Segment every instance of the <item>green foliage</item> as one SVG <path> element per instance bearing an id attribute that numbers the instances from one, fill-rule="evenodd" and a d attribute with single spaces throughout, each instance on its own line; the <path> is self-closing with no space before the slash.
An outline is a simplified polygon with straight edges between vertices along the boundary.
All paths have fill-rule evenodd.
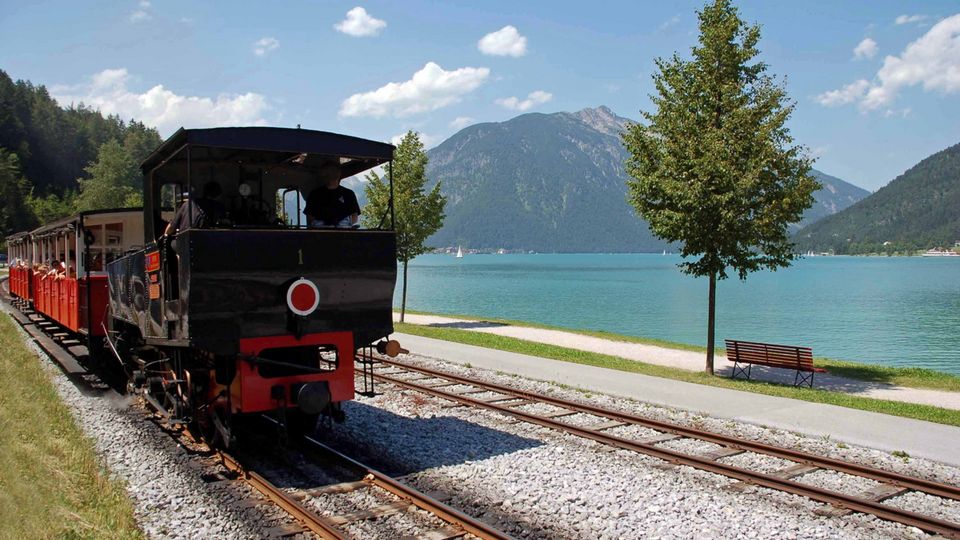
<path id="1" fill-rule="evenodd" d="M 14 81 L 0 69 L 0 149 L 3 153 L 0 191 L 3 204 L 1 234 L 30 229 L 36 225 L 83 210 L 116 206 L 135 206 L 140 204 L 140 175 L 136 165 L 162 142 L 156 131 L 136 122 L 126 123 L 114 116 L 107 117 L 80 104 L 61 108 L 44 87 L 21 81 Z M 82 187 L 85 193 L 77 198 L 78 187 Z M 9 156 L 16 158 L 15 167 Z"/>
<path id="2" fill-rule="evenodd" d="M 743 280 L 750 272 L 787 266 L 795 256 L 787 232 L 788 225 L 800 220 L 804 210 L 812 205 L 818 185 L 809 174 L 811 161 L 793 141 L 785 124 L 794 107 L 787 103 L 786 91 L 766 72 L 766 64 L 752 60 L 758 55 L 759 26 L 746 26 L 729 0 L 716 0 L 699 12 L 699 45 L 692 48 L 692 60 L 683 60 L 676 54 L 669 60 L 657 59 L 658 72 L 653 77 L 657 95 L 650 96 L 657 111 L 641 113 L 648 124 L 633 124 L 622 137 L 630 156 L 625 166 L 630 177 L 628 199 L 658 237 L 681 244 L 681 255 L 693 259 L 679 264 L 684 273 L 710 277 L 707 370 L 712 374 L 715 319 L 715 280 L 727 278 L 726 269 L 731 266 Z"/>
<path id="3" fill-rule="evenodd" d="M 0 148 L 0 235 L 4 236 L 17 231 L 22 224 L 35 224 L 35 219 L 28 203 L 28 183 L 21 175 L 19 160 L 16 155 L 6 149 Z"/>
<path id="4" fill-rule="evenodd" d="M 658 95 L 650 96 L 658 111 L 642 113 L 649 125 L 635 124 L 624 134 L 624 143 L 631 155 L 625 167 L 633 179 L 629 181 L 629 201 L 657 235 L 669 241 L 682 242 L 682 255 L 701 258 L 681 264 L 682 270 L 693 275 L 726 277 L 726 269 L 731 266 L 743 280 L 750 271 L 787 266 L 793 257 L 785 226 L 798 220 L 813 201 L 812 193 L 820 186 L 808 175 L 811 163 L 800 146 L 788 147 L 793 141 L 785 124 L 794 107 L 787 102 L 786 92 L 767 74 L 764 62 L 750 63 L 758 53 L 759 26 L 746 26 L 728 0 L 718 0 L 700 12 L 700 37 L 690 62 L 677 57 L 656 60 L 660 72 L 653 76 Z"/>
<path id="5" fill-rule="evenodd" d="M 440 183 L 436 184 L 428 193 L 423 192 L 426 181 L 425 171 L 428 159 L 423 149 L 423 145 L 416 132 L 409 131 L 397 146 L 391 171 L 382 179 L 375 171 L 367 175 L 368 183 L 366 190 L 368 202 L 363 211 L 364 227 L 376 227 L 389 211 L 390 188 L 389 180 L 392 173 L 394 194 L 395 226 L 397 237 L 397 259 L 405 263 L 430 249 L 425 244 L 426 239 L 440 228 L 443 222 L 446 200 L 440 192 Z"/>
<path id="6" fill-rule="evenodd" d="M 28 198 L 28 203 L 36 219 L 39 223 L 48 223 L 75 213 L 77 193 L 72 190 L 67 190 L 62 196 L 52 193 L 44 197 L 34 196 L 32 192 Z"/>
<path id="7" fill-rule="evenodd" d="M 393 161 L 387 177 L 382 178 L 374 171 L 367 175 L 368 183 L 366 190 L 367 203 L 363 212 L 364 226 L 377 228 L 388 216 L 390 209 L 390 182 L 392 178 L 395 219 L 394 225 L 397 244 L 397 258 L 403 265 L 402 299 L 400 321 L 404 320 L 407 291 L 407 269 L 409 260 L 430 250 L 425 244 L 426 240 L 443 225 L 446 200 L 441 194 L 439 181 L 428 194 L 423 192 L 427 179 L 425 173 L 428 160 L 417 132 L 409 131 L 396 148 Z"/>
<path id="8" fill-rule="evenodd" d="M 935 247 L 953 248 L 955 242 L 960 240 L 960 143 L 924 159 L 869 197 L 845 210 L 806 227 L 797 233 L 794 239 L 800 251 L 832 252 L 838 254 L 909 254 Z"/>

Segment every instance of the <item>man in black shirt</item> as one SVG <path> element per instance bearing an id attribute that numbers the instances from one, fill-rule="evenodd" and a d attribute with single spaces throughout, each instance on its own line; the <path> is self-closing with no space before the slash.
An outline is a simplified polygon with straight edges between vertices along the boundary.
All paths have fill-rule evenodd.
<path id="1" fill-rule="evenodd" d="M 340 185 L 340 171 L 338 166 L 328 165 L 320 170 L 320 177 L 326 181 L 324 185 L 313 190 L 307 198 L 304 214 L 310 227 L 327 227 L 350 228 L 357 226 L 360 210 L 356 196 L 353 191 Z"/>

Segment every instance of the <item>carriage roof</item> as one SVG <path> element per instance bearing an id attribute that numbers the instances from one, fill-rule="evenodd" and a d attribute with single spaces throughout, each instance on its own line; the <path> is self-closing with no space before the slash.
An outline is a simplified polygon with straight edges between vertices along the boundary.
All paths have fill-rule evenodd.
<path id="1" fill-rule="evenodd" d="M 27 233 L 20 234 L 29 234 L 35 236 L 44 236 L 50 233 L 56 232 L 62 229 L 68 229 L 82 217 L 112 214 L 135 213 L 140 214 L 143 210 L 139 207 L 134 208 L 126 208 L 104 209 L 86 211 L 71 215 L 39 227 Z"/>

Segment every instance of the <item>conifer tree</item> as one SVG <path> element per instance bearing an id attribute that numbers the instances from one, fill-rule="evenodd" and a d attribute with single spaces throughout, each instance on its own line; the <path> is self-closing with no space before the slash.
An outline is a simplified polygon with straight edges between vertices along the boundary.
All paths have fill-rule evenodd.
<path id="1" fill-rule="evenodd" d="M 442 226 L 446 200 L 440 192 L 439 181 L 429 193 L 423 192 L 427 180 L 425 170 L 428 160 L 418 133 L 409 130 L 396 148 L 392 165 L 383 178 L 374 171 L 367 175 L 368 184 L 366 188 L 367 203 L 362 214 L 364 227 L 376 228 L 389 216 L 390 182 L 392 178 L 397 245 L 397 260 L 402 263 L 402 294 L 400 322 L 404 322 L 407 293 L 407 270 L 409 261 L 419 255 L 427 252 L 426 240 Z"/>
<path id="2" fill-rule="evenodd" d="M 656 59 L 658 71 L 653 77 L 657 94 L 650 96 L 656 111 L 642 112 L 643 122 L 631 126 L 623 135 L 623 142 L 630 155 L 625 165 L 628 173 L 628 200 L 659 238 L 681 243 L 681 255 L 687 260 L 679 265 L 683 272 L 709 278 L 709 305 L 706 371 L 712 374 L 714 360 L 716 281 L 727 277 L 727 268 L 732 268 L 743 281 L 750 272 L 789 266 L 795 256 L 787 232 L 787 224 L 799 221 L 803 211 L 813 203 L 812 193 L 820 187 L 809 174 L 811 163 L 803 146 L 795 146 L 785 124 L 794 108 L 783 87 L 767 72 L 767 64 L 757 61 L 760 26 L 747 26 L 730 0 L 715 0 L 698 13 L 700 36 L 689 61 L 675 54 L 669 59 Z"/>

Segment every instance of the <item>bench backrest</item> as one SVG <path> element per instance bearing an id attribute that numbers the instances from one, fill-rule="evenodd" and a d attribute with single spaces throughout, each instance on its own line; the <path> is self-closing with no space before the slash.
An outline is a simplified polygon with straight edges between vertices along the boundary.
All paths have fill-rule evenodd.
<path id="1" fill-rule="evenodd" d="M 728 358 L 736 361 L 794 368 L 796 366 L 808 367 L 813 368 L 812 348 L 732 340 L 725 340 Z"/>

